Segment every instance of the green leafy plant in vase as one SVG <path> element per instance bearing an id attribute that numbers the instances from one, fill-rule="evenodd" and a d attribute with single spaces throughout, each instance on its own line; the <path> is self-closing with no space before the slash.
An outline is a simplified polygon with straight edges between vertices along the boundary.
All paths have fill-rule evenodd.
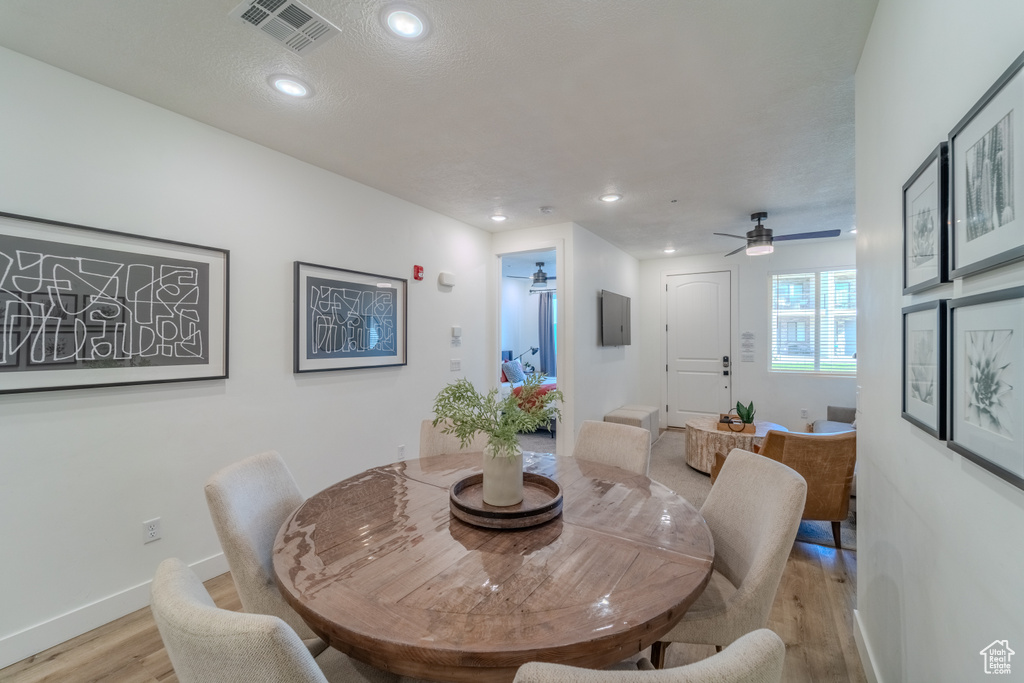
<path id="1" fill-rule="evenodd" d="M 484 450 L 483 499 L 486 504 L 497 506 L 515 505 L 522 501 L 522 451 L 518 443 L 517 433 L 532 432 L 560 416 L 560 411 L 555 404 L 563 398 L 559 390 L 540 392 L 544 376 L 535 372 L 521 385 L 519 394 L 512 393 L 500 400 L 497 388 L 482 395 L 468 379 L 461 379 L 446 386 L 437 396 L 434 403 L 434 426 L 443 425 L 442 433 L 454 435 L 459 439 L 461 447 L 466 448 L 478 432 L 487 435 L 487 445 Z"/>

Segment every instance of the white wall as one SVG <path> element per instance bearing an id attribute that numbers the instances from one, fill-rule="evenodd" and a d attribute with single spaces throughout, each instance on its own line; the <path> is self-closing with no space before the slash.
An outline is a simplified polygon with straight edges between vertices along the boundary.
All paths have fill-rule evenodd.
<path id="1" fill-rule="evenodd" d="M 530 294 L 531 280 L 502 277 L 501 287 L 502 291 L 501 338 L 501 350 L 512 350 L 513 358 L 539 344 L 539 296 Z M 534 367 L 538 368 L 539 354 L 523 356 L 522 360 L 531 362 Z"/>
<path id="2" fill-rule="evenodd" d="M 754 402 L 757 419 L 775 422 L 795 431 L 804 431 L 808 422 L 825 418 L 826 405 L 854 406 L 856 397 L 856 378 L 792 373 L 768 372 L 770 332 L 770 277 L 772 273 L 824 267 L 847 267 L 855 265 L 855 242 L 849 239 L 832 239 L 813 243 L 786 243 L 779 246 L 772 255 L 753 257 L 738 255 L 725 259 L 721 253 L 643 261 L 641 265 L 641 347 L 643 351 L 640 390 L 644 402 L 664 406 L 666 402 L 666 310 L 665 277 L 670 275 L 728 270 L 732 272 L 733 321 L 732 328 L 732 401 Z M 755 343 L 755 362 L 740 362 L 740 334 L 752 331 Z M 802 419 L 800 410 L 808 409 L 808 419 Z M 666 416 L 662 410 L 662 426 L 666 426 Z"/>
<path id="3" fill-rule="evenodd" d="M 448 358 L 461 357 L 464 375 L 483 384 L 494 380 L 493 260 L 490 234 L 0 48 L 0 180 L 0 210 L 231 249 L 230 379 L 215 381 L 0 396 L 0 548 L 0 667 L 147 604 L 149 580 L 160 560 L 173 555 L 198 566 L 205 578 L 225 569 L 203 496 L 204 479 L 221 466 L 262 450 L 279 449 L 306 495 L 371 466 L 396 460 L 399 443 L 416 456 L 419 421 L 429 415 L 433 396 L 450 378 Z M 292 374 L 292 264 L 295 259 L 409 278 L 409 366 L 304 375 Z M 161 516 L 163 540 L 143 546 L 141 521 Z M 435 284 L 439 270 L 455 272 L 459 283 L 448 292 Z M 450 325 L 463 326 L 462 348 L 450 349 Z M 411 281 L 412 264 L 427 268 L 424 282 Z"/>
<path id="4" fill-rule="evenodd" d="M 996 639 L 1009 639 L 1010 648 L 1024 654 L 1024 586 L 1020 578 L 1024 557 L 1024 493 L 947 449 L 943 444 L 901 419 L 901 307 L 917 302 L 1024 284 L 1024 265 L 1018 264 L 912 297 L 901 296 L 901 186 L 1023 49 L 1024 4 L 1016 0 L 881 0 L 858 68 L 856 84 L 859 346 L 861 392 L 858 440 L 858 617 L 864 642 L 879 682 L 984 680 L 980 650 Z M 1015 681 L 1024 678 L 1024 655 L 1012 659 Z"/>
<path id="5" fill-rule="evenodd" d="M 575 401 L 575 430 L 585 420 L 602 420 L 605 414 L 623 405 L 637 403 L 637 375 L 640 365 L 641 349 L 636 334 L 639 319 L 636 307 L 641 293 L 639 287 L 639 261 L 596 235 L 578 226 L 574 226 L 574 260 L 578 266 L 572 274 L 576 294 L 575 305 L 572 311 L 576 327 L 576 342 L 573 348 L 572 363 L 575 369 L 576 386 Z M 600 290 L 608 290 L 630 298 L 632 342 L 629 346 L 611 347 L 600 346 Z"/>

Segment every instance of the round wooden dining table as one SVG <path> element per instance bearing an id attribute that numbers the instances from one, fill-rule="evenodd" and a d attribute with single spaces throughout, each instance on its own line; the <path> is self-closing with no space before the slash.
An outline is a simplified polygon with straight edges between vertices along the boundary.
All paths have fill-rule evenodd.
<path id="1" fill-rule="evenodd" d="M 546 661 L 599 669 L 638 653 L 670 630 L 704 589 L 711 575 L 714 552 L 711 532 L 697 509 L 670 489 L 641 475 L 578 458 L 525 452 L 524 470 L 552 478 L 563 490 L 563 515 L 536 527 L 512 530 L 479 528 L 458 520 L 449 511 L 449 486 L 481 469 L 481 453 L 434 456 L 373 468 L 331 486 L 308 499 L 284 523 L 275 540 L 273 566 L 280 591 L 311 628 L 329 644 L 356 659 L 395 673 L 436 681 L 509 682 L 525 661 Z"/>

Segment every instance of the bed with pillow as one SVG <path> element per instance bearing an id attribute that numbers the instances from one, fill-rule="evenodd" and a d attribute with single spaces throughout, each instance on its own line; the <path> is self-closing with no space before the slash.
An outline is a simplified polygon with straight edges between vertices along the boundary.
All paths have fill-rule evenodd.
<path id="1" fill-rule="evenodd" d="M 519 360 L 501 362 L 501 387 L 500 394 L 504 399 L 510 392 L 518 396 L 522 389 L 521 385 L 526 379 L 526 374 Z M 537 393 L 538 397 L 558 388 L 556 377 L 545 377 Z M 552 420 L 549 428 L 553 437 L 555 429 L 555 420 Z"/>

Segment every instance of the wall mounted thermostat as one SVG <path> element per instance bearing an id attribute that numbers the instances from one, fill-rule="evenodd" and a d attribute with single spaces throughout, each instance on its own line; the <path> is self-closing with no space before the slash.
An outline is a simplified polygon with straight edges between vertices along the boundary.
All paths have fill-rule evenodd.
<path id="1" fill-rule="evenodd" d="M 413 276 L 414 280 L 421 281 L 424 279 L 424 268 L 418 265 L 414 265 L 413 270 Z"/>

